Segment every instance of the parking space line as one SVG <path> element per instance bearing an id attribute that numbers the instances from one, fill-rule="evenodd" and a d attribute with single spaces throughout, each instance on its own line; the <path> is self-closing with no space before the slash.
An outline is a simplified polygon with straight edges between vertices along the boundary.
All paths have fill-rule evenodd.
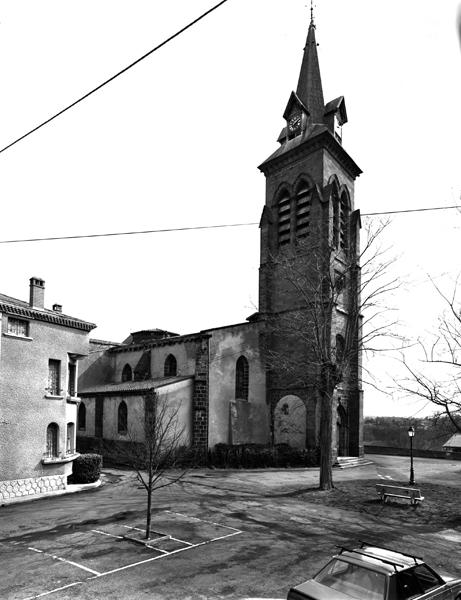
<path id="1" fill-rule="evenodd" d="M 28 597 L 23 600 L 34 600 L 56 592 L 59 591 L 78 585 L 82 584 L 84 582 L 78 581 L 73 583 L 45 592 L 43 592 L 37 595 Z"/>
<path id="2" fill-rule="evenodd" d="M 186 544 L 186 545 L 190 546 L 194 545 L 190 542 L 188 542 L 184 540 L 182 540 L 178 538 L 172 537 L 170 535 L 170 539 L 171 539 L 180 543 Z"/>
<path id="3" fill-rule="evenodd" d="M 100 573 L 88 567 L 86 567 L 77 563 L 57 556 L 43 551 L 38 550 L 34 548 L 31 547 L 27 549 L 37 552 L 37 551 L 43 553 L 44 555 L 49 557 L 55 560 L 61 561 L 91 573 L 94 575 L 100 575 Z"/>
<path id="4" fill-rule="evenodd" d="M 195 520 L 206 523 L 225 528 L 230 529 L 234 531 L 239 531 L 238 529 L 218 523 L 194 517 L 181 513 L 167 510 L 164 512 L 166 512 L 188 518 L 188 519 Z"/>
<path id="5" fill-rule="evenodd" d="M 115 538 L 122 539 L 123 539 L 123 536 L 120 536 L 109 533 L 99 530 L 90 530 L 93 532 L 108 536 Z"/>
<path id="6" fill-rule="evenodd" d="M 169 554 L 169 552 L 156 547 L 151 545 L 147 543 L 146 542 L 146 547 L 153 549 L 163 554 Z"/>
<path id="7" fill-rule="evenodd" d="M 229 537 L 231 537 L 239 534 L 243 532 L 238 530 L 233 533 L 228 534 L 223 536 L 216 537 L 210 540 L 208 540 L 208 544 L 210 542 L 212 542 Z"/>
<path id="8" fill-rule="evenodd" d="M 125 528 L 134 530 L 142 532 L 146 531 L 143 529 L 131 526 L 124 525 Z"/>
<path id="9" fill-rule="evenodd" d="M 168 552 L 168 553 L 140 561 L 127 565 L 105 572 L 99 574 L 94 577 L 89 578 L 94 579 L 111 574 L 134 567 L 151 562 L 165 558 L 172 555 L 205 545 L 213 542 L 219 540 L 234 536 L 244 532 L 237 530 L 232 533 L 194 544 Z"/>

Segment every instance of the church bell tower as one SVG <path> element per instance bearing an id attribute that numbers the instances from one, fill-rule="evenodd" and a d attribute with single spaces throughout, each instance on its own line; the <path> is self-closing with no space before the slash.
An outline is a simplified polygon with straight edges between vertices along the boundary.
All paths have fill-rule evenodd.
<path id="1" fill-rule="evenodd" d="M 287 264 L 302 277 L 314 277 L 325 268 L 332 277 L 343 277 L 345 289 L 339 296 L 327 323 L 322 324 L 333 354 L 342 342 L 352 309 L 359 305 L 359 269 L 358 265 L 360 217 L 354 206 L 354 181 L 362 171 L 342 146 L 342 128 L 347 122 L 345 99 L 341 96 L 325 104 L 318 57 L 315 26 L 312 12 L 296 91 L 291 92 L 283 116 L 285 123 L 278 139 L 279 147 L 259 167 L 266 177 L 266 199 L 260 222 L 261 240 L 259 282 L 259 319 L 277 324 L 289 314 L 298 315 L 306 305 L 319 302 L 319 297 L 300 298 L 300 290 L 285 277 Z M 313 356 L 295 344 L 280 341 L 280 337 L 266 329 L 265 345 L 269 352 L 282 358 L 268 367 L 267 384 L 268 403 L 271 407 L 274 443 L 287 441 L 276 427 L 297 403 L 303 408 L 297 419 L 305 424 L 296 445 L 313 448 L 318 445 L 319 429 L 319 402 Z M 360 355 L 357 326 L 352 334 L 356 337 L 356 354 L 335 393 L 333 423 L 333 443 L 336 455 L 363 455 L 362 426 L 362 399 L 360 380 Z M 291 362 L 312 375 L 298 378 L 285 367 Z M 346 266 L 356 260 L 358 276 L 351 276 Z M 334 250 L 334 263 L 327 259 Z"/>

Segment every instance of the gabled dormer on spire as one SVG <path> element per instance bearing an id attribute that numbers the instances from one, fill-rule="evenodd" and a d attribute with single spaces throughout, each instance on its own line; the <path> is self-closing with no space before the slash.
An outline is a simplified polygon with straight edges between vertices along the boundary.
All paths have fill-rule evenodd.
<path id="1" fill-rule="evenodd" d="M 300 99 L 295 92 L 292 92 L 283 115 L 283 117 L 287 123 L 286 132 L 288 139 L 292 138 L 305 131 L 307 124 L 307 120 L 309 116 L 309 111 L 304 103 Z"/>

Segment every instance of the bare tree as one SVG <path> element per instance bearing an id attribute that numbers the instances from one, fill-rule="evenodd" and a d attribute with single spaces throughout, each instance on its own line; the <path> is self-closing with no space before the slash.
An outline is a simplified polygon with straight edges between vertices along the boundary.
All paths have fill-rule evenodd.
<path id="1" fill-rule="evenodd" d="M 150 539 L 151 525 L 152 497 L 154 492 L 160 489 L 174 484 L 184 477 L 185 471 L 176 472 L 175 469 L 178 451 L 183 442 L 184 428 L 179 425 L 179 404 L 171 404 L 167 396 L 160 397 L 153 388 L 145 394 L 144 400 L 145 410 L 144 435 L 142 440 L 138 441 L 133 431 L 127 431 L 131 442 L 124 452 L 124 460 L 135 470 L 137 479 L 147 494 L 146 521 L 145 539 Z"/>
<path id="2" fill-rule="evenodd" d="M 395 322 L 389 319 L 390 308 L 387 302 L 389 296 L 400 284 L 389 272 L 394 259 L 389 259 L 387 251 L 381 244 L 381 237 L 390 222 L 386 221 L 377 223 L 369 222 L 362 250 L 358 247 L 358 233 L 352 233 L 348 253 L 337 244 L 302 240 L 295 246 L 279 252 L 271 257 L 273 268 L 277 270 L 297 308 L 273 314 L 268 321 L 268 333 L 267 356 L 269 373 L 274 372 L 292 387 L 306 388 L 314 382 L 320 403 L 320 489 L 327 490 L 333 487 L 332 462 L 333 403 L 335 392 L 340 384 L 347 390 L 358 390 L 362 381 L 361 352 L 366 351 L 374 352 L 384 350 L 382 339 L 396 338 Z M 324 240 L 325 236 L 317 235 L 307 239 Z M 358 232 L 358 214 L 355 214 L 355 227 Z"/>
<path id="3" fill-rule="evenodd" d="M 432 284 L 444 303 L 445 308 L 438 321 L 438 330 L 429 341 L 418 340 L 417 344 L 421 351 L 422 357 L 418 362 L 423 366 L 417 367 L 412 365 L 404 355 L 402 361 L 408 376 L 398 383 L 398 388 L 406 393 L 420 398 L 435 405 L 437 417 L 446 417 L 451 424 L 452 431 L 461 432 L 461 302 L 459 298 L 459 275 L 456 280 L 451 295 L 446 295 L 432 279 Z"/>

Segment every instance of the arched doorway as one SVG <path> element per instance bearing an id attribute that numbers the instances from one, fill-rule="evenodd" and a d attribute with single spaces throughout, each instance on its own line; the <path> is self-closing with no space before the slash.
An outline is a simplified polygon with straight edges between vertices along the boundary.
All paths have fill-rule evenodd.
<path id="1" fill-rule="evenodd" d="M 349 452 L 348 443 L 348 432 L 347 417 L 347 413 L 345 409 L 340 402 L 337 408 L 337 448 L 338 456 L 348 456 Z"/>
<path id="2" fill-rule="evenodd" d="M 298 396 L 292 395 L 287 395 L 279 400 L 274 411 L 274 440 L 275 444 L 286 443 L 292 447 L 301 448 L 306 448 L 306 408 L 304 403 Z"/>

